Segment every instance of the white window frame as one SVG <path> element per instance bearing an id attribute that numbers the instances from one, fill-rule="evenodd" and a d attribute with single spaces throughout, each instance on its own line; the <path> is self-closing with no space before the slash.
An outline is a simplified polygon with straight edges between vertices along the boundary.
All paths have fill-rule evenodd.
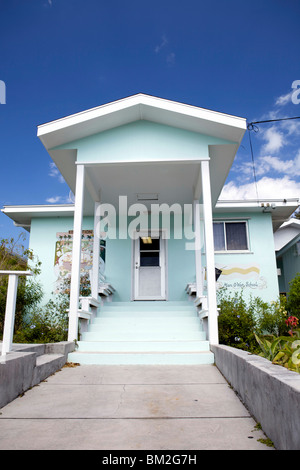
<path id="1" fill-rule="evenodd" d="M 248 220 L 246 219 L 213 219 L 213 224 L 216 223 L 222 223 L 223 225 L 224 240 L 225 248 L 224 250 L 214 250 L 215 253 L 226 253 L 230 254 L 237 253 L 249 253 L 250 251 L 249 229 L 248 224 Z M 228 250 L 227 247 L 226 233 L 225 226 L 226 223 L 244 223 L 246 228 L 246 235 L 247 249 L 245 250 L 238 249 L 236 250 Z"/>

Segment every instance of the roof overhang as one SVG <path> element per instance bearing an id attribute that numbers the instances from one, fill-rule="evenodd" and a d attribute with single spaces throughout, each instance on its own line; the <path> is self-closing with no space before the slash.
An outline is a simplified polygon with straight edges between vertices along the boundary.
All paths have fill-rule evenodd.
<path id="1" fill-rule="evenodd" d="M 254 200 L 242 201 L 218 201 L 214 210 L 214 215 L 222 217 L 225 214 L 229 214 L 233 218 L 238 214 L 246 217 L 248 213 L 250 218 L 252 213 L 270 213 L 272 218 L 273 228 L 274 232 L 280 228 L 284 222 L 288 221 L 289 217 L 293 214 L 299 205 L 299 199 L 290 199 L 286 200 L 270 200 L 258 201 Z M 36 205 L 4 206 L 2 212 L 12 219 L 16 225 L 21 226 L 29 231 L 32 219 L 36 218 L 59 217 L 74 217 L 74 204 L 56 205 L 52 205 Z M 296 221 L 294 224 L 290 221 L 291 226 L 296 226 L 299 230 L 300 222 Z M 156 203 L 156 201 L 148 201 L 151 203 Z M 127 208 L 131 202 L 129 199 Z M 139 202 L 137 198 L 135 202 Z"/>
<path id="2" fill-rule="evenodd" d="M 97 107 L 38 126 L 38 136 L 74 194 L 75 193 L 77 149 L 56 148 L 74 141 L 140 120 L 148 121 L 218 138 L 229 143 L 209 145 L 210 168 L 212 195 L 212 204 L 216 203 L 224 185 L 238 148 L 246 130 L 246 119 L 143 94 L 138 94 L 120 100 Z M 135 162 L 134 171 L 140 174 L 139 184 L 143 187 L 144 192 L 157 192 L 159 176 L 157 169 L 161 170 L 167 166 L 169 171 L 169 175 L 174 175 L 173 179 L 165 176 L 164 183 L 160 188 L 161 197 L 160 203 L 171 201 L 183 204 L 191 202 L 194 198 L 193 187 L 198 184 L 195 180 L 194 176 L 199 174 L 199 161 L 190 162 L 183 158 L 179 161 L 166 162 L 162 161 L 145 162 L 141 160 Z M 90 168 L 86 168 L 86 184 L 88 192 L 85 202 L 85 214 L 90 214 L 93 209 L 93 203 L 101 190 L 101 198 L 103 202 L 112 203 L 116 196 L 111 194 L 112 189 L 120 195 L 127 195 L 132 198 L 134 193 L 140 192 L 139 188 L 133 189 L 137 181 L 132 172 L 132 161 L 123 161 L 109 164 L 102 162 Z M 178 185 L 174 184 L 181 178 L 186 181 L 187 187 L 185 191 L 185 196 L 178 200 Z M 161 190 L 164 185 L 169 187 L 169 197 L 162 198 L 162 194 L 165 190 Z M 121 171 L 123 176 L 121 180 L 117 176 Z M 187 178 L 191 174 L 193 178 Z"/>
<path id="3" fill-rule="evenodd" d="M 137 94 L 132 96 L 52 121 L 38 126 L 38 136 L 47 150 L 106 130 L 140 120 L 144 120 L 205 134 L 240 143 L 246 129 L 246 119 L 202 108 L 143 94 Z"/>
<path id="4" fill-rule="evenodd" d="M 291 244 L 298 240 L 300 235 L 300 220 L 295 218 L 291 218 L 291 219 L 282 224 L 282 226 L 276 231 L 274 235 L 275 249 L 278 253 L 285 250 Z"/>
<path id="5" fill-rule="evenodd" d="M 23 228 L 29 232 L 31 224 L 33 218 L 62 217 L 74 217 L 74 204 L 56 205 L 19 205 L 5 206 L 1 211 L 11 219 L 12 219 L 15 225 Z"/>
<path id="6" fill-rule="evenodd" d="M 281 200 L 277 199 L 261 200 L 228 201 L 222 200 L 218 201 L 214 210 L 214 214 L 223 214 L 227 212 L 231 214 L 240 213 L 244 214 L 259 213 L 270 213 L 272 218 L 273 232 L 279 229 L 282 224 L 288 220 L 291 215 L 295 212 L 299 205 L 299 199 L 295 198 L 296 199 L 287 199 Z"/>

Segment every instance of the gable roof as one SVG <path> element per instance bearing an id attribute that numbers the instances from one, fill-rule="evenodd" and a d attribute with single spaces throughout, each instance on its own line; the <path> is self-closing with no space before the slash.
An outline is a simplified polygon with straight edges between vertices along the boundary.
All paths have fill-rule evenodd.
<path id="1" fill-rule="evenodd" d="M 81 138 L 139 120 L 145 120 L 217 137 L 235 142 L 240 143 L 246 129 L 246 119 L 214 111 L 139 93 L 122 99 L 99 106 L 43 124 L 39 125 L 37 134 L 47 150 Z"/>

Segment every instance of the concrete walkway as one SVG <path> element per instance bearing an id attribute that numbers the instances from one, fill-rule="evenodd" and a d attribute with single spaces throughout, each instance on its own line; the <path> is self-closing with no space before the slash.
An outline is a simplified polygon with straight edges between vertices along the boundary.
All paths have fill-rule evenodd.
<path id="1" fill-rule="evenodd" d="M 0 410 L 0 450 L 7 450 L 71 450 L 75 449 L 122 450 L 179 450 L 183 451 L 204 450 L 272 450 L 257 439 L 266 437 L 261 431 L 255 429 L 255 422 L 229 385 L 214 365 L 192 366 L 102 366 L 82 365 L 74 368 L 65 367 Z"/>

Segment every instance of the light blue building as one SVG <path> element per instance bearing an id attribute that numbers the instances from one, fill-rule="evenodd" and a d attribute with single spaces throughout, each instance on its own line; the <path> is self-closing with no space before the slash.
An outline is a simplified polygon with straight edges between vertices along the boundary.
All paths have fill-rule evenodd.
<path id="1" fill-rule="evenodd" d="M 270 201 L 220 201 L 219 197 L 246 128 L 246 119 L 141 94 L 133 96 L 38 126 L 38 136 L 75 196 L 73 205 L 7 206 L 2 211 L 30 232 L 30 246 L 42 263 L 41 281 L 47 296 L 64 288 L 70 281 L 69 341 L 77 339 L 80 332 L 79 350 L 70 358 L 76 362 L 125 363 L 201 363 L 214 361 L 209 345 L 218 343 L 216 290 L 223 285 L 231 292 L 242 289 L 246 295 L 258 295 L 267 301 L 276 300 L 279 294 L 273 234 L 298 206 L 298 200 Z M 91 296 L 81 298 L 80 283 L 84 279 L 91 288 Z"/>
<path id="2" fill-rule="evenodd" d="M 292 218 L 286 222 L 275 232 L 274 237 L 278 271 L 279 287 L 280 293 L 284 295 L 288 294 L 290 286 L 289 283 L 294 279 L 297 274 L 300 274 L 300 219 Z"/>

